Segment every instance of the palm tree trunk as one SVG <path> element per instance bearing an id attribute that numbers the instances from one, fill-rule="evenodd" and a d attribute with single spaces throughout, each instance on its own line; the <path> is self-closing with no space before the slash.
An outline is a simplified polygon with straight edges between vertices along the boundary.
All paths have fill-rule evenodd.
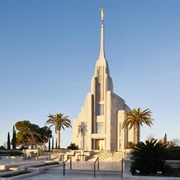
<path id="1" fill-rule="evenodd" d="M 84 134 L 83 136 L 83 151 L 84 149 Z"/>
<path id="2" fill-rule="evenodd" d="M 57 148 L 60 148 L 60 130 L 57 130 Z"/>
<path id="3" fill-rule="evenodd" d="M 140 127 L 139 126 L 135 126 L 135 144 L 138 144 L 140 139 Z"/>

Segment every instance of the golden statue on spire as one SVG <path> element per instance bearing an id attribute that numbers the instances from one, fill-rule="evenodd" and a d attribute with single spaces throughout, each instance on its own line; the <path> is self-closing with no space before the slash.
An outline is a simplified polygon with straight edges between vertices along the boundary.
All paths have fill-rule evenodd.
<path id="1" fill-rule="evenodd" d="M 101 13 L 101 21 L 104 21 L 104 16 L 105 12 L 104 9 L 99 7 L 99 9 Z"/>

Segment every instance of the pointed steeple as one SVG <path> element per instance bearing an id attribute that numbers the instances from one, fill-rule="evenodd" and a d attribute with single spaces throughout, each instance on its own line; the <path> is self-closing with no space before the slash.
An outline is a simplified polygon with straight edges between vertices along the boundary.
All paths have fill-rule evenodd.
<path id="1" fill-rule="evenodd" d="M 104 46 L 104 24 L 101 24 L 101 28 L 100 39 L 100 52 L 99 57 L 105 57 Z"/>
<path id="2" fill-rule="evenodd" d="M 96 63 L 95 73 L 99 66 L 100 67 L 104 67 L 105 71 L 103 71 L 109 75 L 109 69 L 108 64 L 105 57 L 105 52 L 104 43 L 105 45 L 104 40 L 104 10 L 103 8 L 99 8 L 99 9 L 101 13 L 101 22 L 100 37 L 100 50 L 99 57 Z"/>
<path id="3" fill-rule="evenodd" d="M 105 59 L 104 45 L 104 9 L 100 8 L 101 14 L 101 23 L 100 38 L 100 52 L 99 57 L 104 57 Z"/>

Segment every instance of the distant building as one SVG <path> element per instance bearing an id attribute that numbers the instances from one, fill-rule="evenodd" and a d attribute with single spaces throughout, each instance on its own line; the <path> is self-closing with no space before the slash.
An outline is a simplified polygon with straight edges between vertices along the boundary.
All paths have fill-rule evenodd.
<path id="1" fill-rule="evenodd" d="M 91 92 L 88 93 L 85 99 L 84 105 L 81 110 L 79 114 L 77 119 L 73 120 L 72 128 L 73 130 L 73 138 L 72 142 L 79 146 L 80 149 L 89 150 L 103 150 L 118 151 L 122 150 L 128 146 L 128 142 L 134 142 L 134 129 L 129 130 L 127 129 L 122 129 L 122 124 L 125 118 L 125 112 L 131 109 L 126 105 L 124 100 L 113 92 L 113 83 L 110 74 L 109 70 L 108 63 L 105 57 L 104 46 L 104 13 L 101 19 L 100 42 L 100 54 L 95 66 L 95 71 L 91 81 Z M 84 136 L 79 131 L 82 123 L 86 124 Z"/>

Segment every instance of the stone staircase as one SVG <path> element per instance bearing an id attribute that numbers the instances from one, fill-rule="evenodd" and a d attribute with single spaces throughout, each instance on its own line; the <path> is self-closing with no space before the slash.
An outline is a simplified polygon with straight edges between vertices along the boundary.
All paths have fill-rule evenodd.
<path id="1" fill-rule="evenodd" d="M 89 161 L 94 162 L 99 156 L 99 161 L 103 162 L 103 161 L 107 162 L 109 161 L 113 161 L 118 162 L 116 161 L 121 161 L 121 160 L 124 155 L 124 153 L 120 151 L 118 152 L 113 152 L 113 153 L 109 151 L 87 151 L 77 150 L 79 151 L 74 151 L 63 153 L 65 154 L 61 154 L 55 153 L 51 154 L 51 159 L 54 159 L 58 161 L 58 160 L 63 161 L 71 157 L 72 159 L 72 161 L 81 161 L 84 155 L 84 157 L 83 161 Z"/>
<path id="2" fill-rule="evenodd" d="M 113 161 L 121 161 L 123 157 L 123 152 L 114 152 L 113 154 L 112 152 L 112 157 Z"/>
<path id="3" fill-rule="evenodd" d="M 116 161 L 121 161 L 123 156 L 123 152 L 118 151 L 120 152 L 115 152 L 111 153 L 110 151 L 100 151 L 102 152 L 98 152 L 100 153 L 98 154 L 93 158 L 95 159 L 91 159 L 95 161 L 98 156 L 99 158 L 99 160 L 103 162 L 104 161 L 109 161 L 109 162 L 113 161 L 118 162 Z"/>
<path id="4" fill-rule="evenodd" d="M 90 161 L 93 162 L 97 159 L 99 152 L 100 151 L 96 152 L 98 151 L 92 151 L 90 155 L 90 157 L 89 155 L 86 159 L 86 161 Z"/>
<path id="5" fill-rule="evenodd" d="M 111 151 L 101 151 L 98 156 L 100 161 L 112 161 L 112 153 L 109 152 Z"/>

